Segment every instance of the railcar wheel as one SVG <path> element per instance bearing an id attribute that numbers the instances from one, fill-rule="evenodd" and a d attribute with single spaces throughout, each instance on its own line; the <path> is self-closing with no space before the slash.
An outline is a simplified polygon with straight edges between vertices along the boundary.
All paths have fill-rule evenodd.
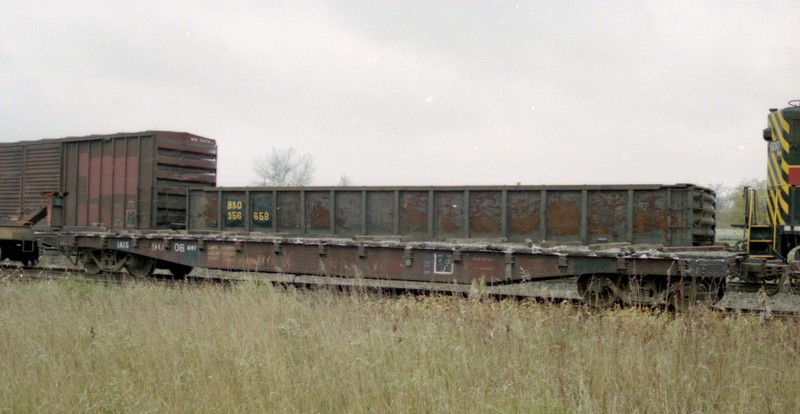
<path id="1" fill-rule="evenodd" d="M 581 294 L 584 301 L 589 306 L 597 308 L 607 308 L 613 306 L 619 299 L 616 294 L 614 282 L 607 276 L 593 276 L 587 280 Z"/>
<path id="2" fill-rule="evenodd" d="M 100 272 L 100 268 L 95 260 L 94 255 L 91 251 L 85 251 L 79 254 L 79 260 L 83 267 L 85 271 L 88 275 L 95 275 Z"/>
<path id="3" fill-rule="evenodd" d="M 135 277 L 145 278 L 152 275 L 155 268 L 155 260 L 147 257 L 136 255 L 131 255 L 128 259 L 125 267 L 128 273 Z"/>

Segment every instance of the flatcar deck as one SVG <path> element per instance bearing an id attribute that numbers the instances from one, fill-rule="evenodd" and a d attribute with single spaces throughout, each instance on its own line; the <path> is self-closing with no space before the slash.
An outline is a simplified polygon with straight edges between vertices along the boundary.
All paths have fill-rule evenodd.
<path id="1" fill-rule="evenodd" d="M 374 286 L 391 287 L 398 283 L 423 283 L 434 291 L 438 285 L 447 286 L 449 291 L 477 284 L 496 287 L 567 278 L 578 278 L 578 293 L 587 300 L 594 298 L 593 304 L 607 306 L 618 299 L 630 304 L 664 304 L 678 296 L 688 300 L 713 298 L 726 279 L 738 269 L 743 255 L 724 251 L 664 252 L 647 245 L 642 250 L 631 247 L 593 248 L 580 246 L 562 246 L 547 248 L 533 244 L 489 243 L 408 242 L 400 240 L 369 240 L 271 237 L 260 234 L 199 234 L 168 232 L 72 232 L 58 235 L 58 245 L 63 252 L 77 257 L 90 272 L 127 270 L 134 275 L 149 275 L 156 268 L 167 268 L 178 276 L 196 268 L 292 275 L 309 278 L 317 277 L 367 281 Z"/>

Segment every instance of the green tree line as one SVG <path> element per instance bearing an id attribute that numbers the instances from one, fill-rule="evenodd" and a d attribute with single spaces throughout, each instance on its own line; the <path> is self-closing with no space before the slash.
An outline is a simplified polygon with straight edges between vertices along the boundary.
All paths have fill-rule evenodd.
<path id="1" fill-rule="evenodd" d="M 717 228 L 729 228 L 739 225 L 743 225 L 745 221 L 745 200 L 744 187 L 750 187 L 756 190 L 756 223 L 766 223 L 767 212 L 766 202 L 767 200 L 767 183 L 766 179 L 749 179 L 741 181 L 736 187 L 725 186 L 721 184 L 710 185 L 709 187 L 715 191 L 717 196 L 716 201 L 716 218 Z"/>

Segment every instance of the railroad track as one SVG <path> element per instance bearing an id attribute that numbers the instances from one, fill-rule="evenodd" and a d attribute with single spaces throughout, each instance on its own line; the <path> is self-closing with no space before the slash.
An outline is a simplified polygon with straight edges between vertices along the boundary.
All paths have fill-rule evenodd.
<path id="1" fill-rule="evenodd" d="M 0 283 L 31 283 L 64 280 L 69 280 L 121 285 L 128 284 L 155 283 L 165 285 L 228 284 L 236 283 L 242 279 L 204 276 L 189 276 L 178 279 L 167 273 L 156 273 L 150 278 L 142 278 L 133 276 L 125 272 L 103 273 L 91 275 L 80 269 L 65 267 L 36 267 L 28 269 L 12 265 L 0 265 Z"/>
<path id="2" fill-rule="evenodd" d="M 484 296 L 555 302 L 567 301 L 576 305 L 583 302 L 575 287 L 575 281 L 571 279 L 555 280 L 522 284 L 483 286 L 457 285 L 445 283 L 414 282 L 341 278 L 307 275 L 277 274 L 252 274 L 198 269 L 185 278 L 177 279 L 166 273 L 157 273 L 149 278 L 136 277 L 124 272 L 89 275 L 81 269 L 62 265 L 51 265 L 27 269 L 11 264 L 0 264 L 0 283 L 32 283 L 62 280 L 68 280 L 115 285 L 132 285 L 146 283 L 170 286 L 230 285 L 255 279 L 276 284 L 298 286 L 327 286 L 340 289 L 362 289 L 391 292 L 417 292 L 466 295 L 477 294 Z M 760 313 L 772 316 L 800 316 L 800 294 L 794 291 L 776 293 L 771 295 L 745 284 L 730 283 L 722 300 L 712 307 L 725 312 Z"/>

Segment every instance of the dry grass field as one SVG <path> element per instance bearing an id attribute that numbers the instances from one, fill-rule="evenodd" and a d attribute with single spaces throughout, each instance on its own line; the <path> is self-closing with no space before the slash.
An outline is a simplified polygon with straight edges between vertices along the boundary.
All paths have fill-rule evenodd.
<path id="1" fill-rule="evenodd" d="M 252 284 L 233 287 L 175 288 L 151 285 L 116 287 L 67 281 L 35 284 L 0 284 L 0 412 L 348 412 L 604 413 L 661 412 L 787 413 L 800 411 L 800 320 L 762 320 L 757 316 L 727 316 L 702 309 L 677 316 L 636 309 L 597 312 L 566 306 L 446 297 L 384 297 L 376 294 L 286 290 Z"/>

